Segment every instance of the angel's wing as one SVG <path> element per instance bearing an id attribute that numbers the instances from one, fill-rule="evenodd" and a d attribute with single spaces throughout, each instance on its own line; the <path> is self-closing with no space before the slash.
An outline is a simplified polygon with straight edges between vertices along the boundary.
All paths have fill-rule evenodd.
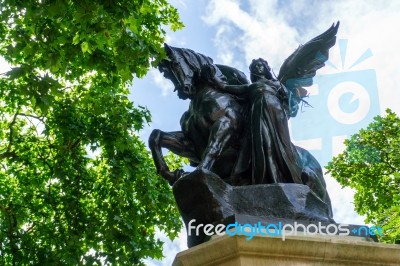
<path id="1" fill-rule="evenodd" d="M 305 44 L 298 47 L 284 62 L 279 71 L 278 80 L 287 87 L 288 90 L 292 92 L 296 92 L 297 96 L 304 97 L 306 92 L 302 86 L 311 86 L 313 83 L 313 78 L 316 74 L 316 71 L 324 66 L 326 61 L 328 60 L 329 50 L 336 42 L 336 36 L 339 25 L 338 21 L 337 24 L 333 24 L 329 29 L 320 35 L 314 38 Z"/>

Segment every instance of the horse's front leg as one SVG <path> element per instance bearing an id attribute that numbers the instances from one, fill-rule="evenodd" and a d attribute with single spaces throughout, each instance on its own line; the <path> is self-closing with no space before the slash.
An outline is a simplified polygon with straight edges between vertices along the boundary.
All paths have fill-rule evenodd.
<path id="1" fill-rule="evenodd" d="M 208 170 L 212 169 L 214 163 L 220 155 L 225 149 L 234 136 L 238 134 L 239 126 L 239 120 L 235 112 L 231 109 L 227 109 L 225 115 L 216 120 L 212 126 L 210 132 L 208 144 L 203 154 L 203 160 L 197 167 Z"/>
<path id="2" fill-rule="evenodd" d="M 176 132 L 164 132 L 155 128 L 152 132 L 149 138 L 149 145 L 158 174 L 165 178 L 169 183 L 172 186 L 178 178 L 182 175 L 183 171 L 182 169 L 178 169 L 172 172 L 170 170 L 164 159 L 162 152 L 162 148 L 165 148 L 182 157 L 189 158 L 190 161 L 195 162 L 199 162 L 199 158 L 197 156 L 195 152 L 193 143 L 184 136 L 183 132 L 178 131 Z"/>

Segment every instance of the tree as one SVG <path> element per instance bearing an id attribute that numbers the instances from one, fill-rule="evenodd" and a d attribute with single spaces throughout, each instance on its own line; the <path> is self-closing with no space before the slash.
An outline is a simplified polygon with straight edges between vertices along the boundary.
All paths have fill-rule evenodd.
<path id="1" fill-rule="evenodd" d="M 333 159 L 327 166 L 328 172 L 343 186 L 347 186 L 355 189 L 354 201 L 357 212 L 362 215 L 366 215 L 366 222 L 378 225 L 383 227 L 384 235 L 379 238 L 387 242 L 400 244 L 400 132 L 400 118 L 393 112 L 387 108 L 385 117 L 377 116 L 369 126 L 345 141 L 346 148 L 344 152 Z"/>
<path id="2" fill-rule="evenodd" d="M 182 27 L 177 11 L 165 0 L 118 1 L 84 0 L 38 0 L 28 1 L 0 0 L 0 55 L 6 59 L 12 67 L 11 71 L 0 75 L 0 265 L 138 265 L 144 257 L 162 258 L 162 244 L 155 236 L 155 230 L 162 230 L 171 238 L 176 237 L 181 227 L 180 217 L 175 207 L 173 196 L 166 182 L 157 175 L 148 151 L 139 138 L 138 133 L 145 123 L 150 121 L 149 111 L 144 107 L 134 105 L 127 97 L 129 92 L 126 86 L 132 79 L 132 73 L 140 78 L 163 57 L 164 27 L 168 25 L 174 30 Z"/>

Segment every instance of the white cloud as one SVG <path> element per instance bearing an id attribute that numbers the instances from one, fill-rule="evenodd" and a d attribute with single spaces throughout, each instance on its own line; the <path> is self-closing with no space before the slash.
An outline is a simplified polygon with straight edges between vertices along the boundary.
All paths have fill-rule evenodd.
<path id="1" fill-rule="evenodd" d="M 161 89 L 161 92 L 162 96 L 166 96 L 173 92 L 174 88 L 173 83 L 169 80 L 165 78 L 164 77 L 162 73 L 157 70 L 159 69 L 151 69 L 149 72 L 150 76 L 152 77 L 154 82 L 157 86 L 157 87 Z"/>
<path id="2" fill-rule="evenodd" d="M 273 67 L 277 69 L 283 61 L 297 46 L 295 40 L 297 36 L 297 32 L 287 24 L 282 16 L 275 12 L 276 7 L 274 3 L 266 1 L 250 1 L 250 14 L 242 9 L 239 1 L 223 0 L 214 1 L 209 1 L 207 15 L 202 18 L 207 23 L 217 28 L 217 34 L 215 40 L 215 46 L 217 47 L 219 56 L 223 63 L 232 65 L 247 66 L 251 59 L 262 57 L 268 60 Z M 244 54 L 244 58 L 236 58 L 231 55 L 236 54 L 235 49 Z M 239 60 L 243 61 L 239 63 L 234 63 Z M 229 57 L 229 61 L 224 59 Z"/>
<path id="3" fill-rule="evenodd" d="M 364 218 L 356 213 L 353 201 L 354 190 L 348 188 L 344 188 L 335 180 L 329 175 L 325 175 L 325 179 L 327 186 L 328 193 L 330 196 L 332 202 L 333 214 L 334 220 L 338 223 L 364 225 Z"/>

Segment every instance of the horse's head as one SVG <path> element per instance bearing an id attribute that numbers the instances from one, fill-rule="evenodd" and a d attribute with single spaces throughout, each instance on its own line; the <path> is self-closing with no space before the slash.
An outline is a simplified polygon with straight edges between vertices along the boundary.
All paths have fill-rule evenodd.
<path id="1" fill-rule="evenodd" d="M 164 46 L 166 52 L 167 58 L 161 61 L 158 66 L 159 70 L 164 74 L 164 77 L 170 79 L 173 83 L 178 94 L 178 97 L 182 99 L 192 99 L 196 92 L 195 80 L 200 72 L 202 65 L 212 63 L 212 59 L 203 55 L 196 53 L 190 49 L 178 48 L 172 47 L 166 44 Z"/>
<path id="2" fill-rule="evenodd" d="M 170 79 L 173 83 L 175 88 L 174 91 L 177 91 L 178 97 L 182 99 L 192 98 L 195 92 L 194 93 L 193 83 L 194 71 L 190 68 L 185 59 L 180 48 L 175 48 L 165 44 L 164 47 L 166 52 L 167 58 L 161 61 L 159 65 L 159 70 L 163 73 L 165 78 Z"/>

